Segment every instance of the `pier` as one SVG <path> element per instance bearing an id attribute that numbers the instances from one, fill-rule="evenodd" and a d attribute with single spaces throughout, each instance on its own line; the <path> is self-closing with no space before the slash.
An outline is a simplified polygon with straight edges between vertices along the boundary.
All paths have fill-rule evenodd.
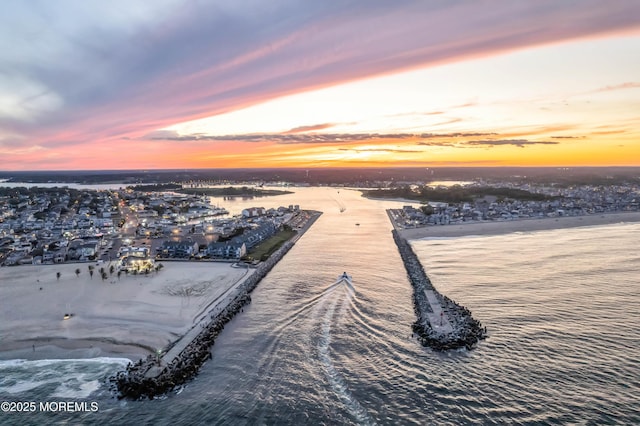
<path id="1" fill-rule="evenodd" d="M 414 291 L 414 308 L 417 318 L 413 325 L 413 331 L 422 345 L 441 351 L 460 348 L 472 349 L 478 341 L 487 338 L 486 328 L 483 328 L 480 322 L 473 318 L 470 311 L 437 291 L 426 274 L 419 260 L 407 240 L 399 235 L 395 228 L 392 233 L 405 267 L 409 279 Z M 393 224 L 393 219 L 388 211 Z"/>
<path id="2" fill-rule="evenodd" d="M 320 216 L 322 212 L 311 212 L 310 217 L 295 236 L 285 243 L 264 262 L 259 265 L 252 274 L 247 274 L 226 292 L 211 303 L 208 312 L 197 321 L 191 329 L 164 351 L 140 360 L 108 379 L 111 383 L 111 389 L 119 399 L 125 398 L 137 400 L 147 398 L 151 399 L 169 392 L 191 380 L 206 361 L 212 359 L 211 348 L 224 327 L 246 304 L 251 303 L 250 294 L 258 284 Z"/>

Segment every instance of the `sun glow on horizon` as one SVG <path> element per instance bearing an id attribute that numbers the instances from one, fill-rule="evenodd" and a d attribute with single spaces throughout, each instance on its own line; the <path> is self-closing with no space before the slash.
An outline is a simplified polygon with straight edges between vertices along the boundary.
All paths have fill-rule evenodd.
<path id="1" fill-rule="evenodd" d="M 0 57 L 5 67 L 0 77 L 0 170 L 140 169 L 243 167 L 518 166 L 640 166 L 640 38 L 639 5 L 630 0 L 606 3 L 593 2 L 576 13 L 575 6 L 561 2 L 498 2 L 494 8 L 469 0 L 453 4 L 424 2 L 392 3 L 348 2 L 344 4 L 277 2 L 251 9 L 227 3 L 131 0 L 126 12 L 110 4 L 92 3 L 80 9 L 65 4 L 18 2 L 8 5 L 0 18 Z"/>
<path id="2" fill-rule="evenodd" d="M 171 126 L 162 130 L 182 139 L 190 137 L 214 149 L 227 137 L 247 159 L 259 145 L 274 156 L 258 154 L 265 164 L 310 166 L 318 163 L 324 165 L 434 164 L 505 165 L 637 165 L 640 154 L 637 141 L 640 104 L 640 82 L 632 80 L 640 74 L 640 65 L 634 54 L 640 45 L 638 37 L 623 37 L 551 45 L 475 60 L 425 68 L 347 83 L 323 89 L 286 96 L 225 114 Z M 592 54 L 594 50 L 615 53 L 616 61 L 604 62 Z"/>

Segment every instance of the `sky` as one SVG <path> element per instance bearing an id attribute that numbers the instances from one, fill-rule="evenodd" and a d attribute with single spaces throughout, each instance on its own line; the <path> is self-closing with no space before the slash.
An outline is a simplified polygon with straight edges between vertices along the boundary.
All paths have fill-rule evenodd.
<path id="1" fill-rule="evenodd" d="M 107 2 L 76 0 L 6 2 L 0 15 L 0 170 L 82 170 L 267 167 L 508 166 L 640 166 L 640 3 L 636 0 L 470 0 L 466 1 L 336 0 L 320 2 L 276 0 L 115 0 Z"/>

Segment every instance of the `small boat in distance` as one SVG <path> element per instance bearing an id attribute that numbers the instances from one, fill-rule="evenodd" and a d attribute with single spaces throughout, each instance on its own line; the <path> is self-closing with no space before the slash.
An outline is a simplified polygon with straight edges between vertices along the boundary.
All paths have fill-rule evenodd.
<path id="1" fill-rule="evenodd" d="M 344 273 L 340 276 L 338 278 L 339 282 L 341 280 L 345 280 L 351 282 L 352 278 L 352 277 L 345 272 L 342 272 Z"/>

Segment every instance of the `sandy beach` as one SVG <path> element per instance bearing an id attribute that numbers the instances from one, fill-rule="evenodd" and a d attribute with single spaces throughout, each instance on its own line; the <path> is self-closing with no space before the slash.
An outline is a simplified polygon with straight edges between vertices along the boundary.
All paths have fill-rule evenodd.
<path id="1" fill-rule="evenodd" d="M 108 265 L 95 265 L 96 271 L 92 279 L 87 268 L 88 263 L 55 265 L 26 265 L 0 268 L 0 359 L 17 359 L 84 358 L 106 356 L 137 359 L 165 346 L 190 329 L 194 323 L 206 310 L 210 303 L 250 272 L 243 268 L 233 268 L 230 263 L 163 262 L 164 268 L 147 276 L 122 275 L 119 280 L 115 273 L 103 282 L 98 271 L 102 266 L 108 271 Z M 74 314 L 68 319 L 64 319 L 64 314 Z M 80 268 L 79 277 L 74 273 Z"/>
<path id="2" fill-rule="evenodd" d="M 451 238 L 476 235 L 480 236 L 491 235 L 499 235 L 517 232 L 529 232 L 555 229 L 605 225 L 627 222 L 640 222 L 640 212 L 620 212 L 582 216 L 533 219 L 487 222 L 472 222 L 460 224 L 444 225 L 437 225 L 417 228 L 399 229 L 399 234 L 408 239 L 441 238 Z"/>

